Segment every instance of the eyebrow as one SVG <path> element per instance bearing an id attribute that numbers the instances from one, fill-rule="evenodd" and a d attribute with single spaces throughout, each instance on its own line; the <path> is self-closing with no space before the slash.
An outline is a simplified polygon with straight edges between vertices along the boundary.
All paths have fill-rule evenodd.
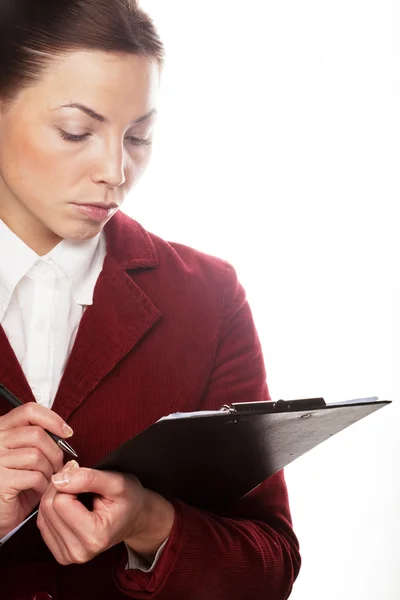
<path id="1" fill-rule="evenodd" d="M 104 116 L 98 113 L 89 107 L 85 105 L 78 103 L 70 103 L 61 106 L 58 108 L 75 108 L 80 110 L 86 114 L 90 117 L 100 122 L 105 123 L 109 123 L 109 120 Z M 154 108 L 148 113 L 140 117 L 130 124 L 137 124 L 146 120 L 157 113 L 157 110 Z"/>

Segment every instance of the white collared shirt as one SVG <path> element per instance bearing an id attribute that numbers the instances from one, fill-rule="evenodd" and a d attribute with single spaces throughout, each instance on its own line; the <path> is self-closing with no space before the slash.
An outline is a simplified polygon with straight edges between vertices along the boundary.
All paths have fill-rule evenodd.
<path id="1" fill-rule="evenodd" d="M 73 345 L 85 307 L 92 305 L 95 286 L 101 271 L 106 253 L 106 244 L 104 232 L 86 241 L 63 240 L 45 256 L 40 257 L 19 238 L 0 219 L 0 321 L 12 348 L 38 403 L 51 408 Z M 166 543 L 159 550 L 152 566 L 148 569 L 142 559 L 128 547 L 128 568 L 148 571 L 153 569 Z"/>
<path id="2" fill-rule="evenodd" d="M 94 288 L 102 268 L 106 252 L 105 238 L 100 234 L 91 239 L 83 241 L 62 240 L 54 249 L 44 256 L 40 257 L 22 241 L 0 220 L 0 322 L 4 330 L 38 403 L 51 409 L 67 361 L 70 354 L 85 307 L 93 303 Z"/>

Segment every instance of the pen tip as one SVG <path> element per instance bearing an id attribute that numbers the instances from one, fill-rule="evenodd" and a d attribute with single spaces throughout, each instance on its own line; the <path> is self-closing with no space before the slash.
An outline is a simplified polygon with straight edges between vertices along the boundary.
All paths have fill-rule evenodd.
<path id="1" fill-rule="evenodd" d="M 60 447 L 66 452 L 75 458 L 79 458 L 77 454 L 69 444 L 63 440 L 60 440 L 58 443 L 59 447 Z"/>

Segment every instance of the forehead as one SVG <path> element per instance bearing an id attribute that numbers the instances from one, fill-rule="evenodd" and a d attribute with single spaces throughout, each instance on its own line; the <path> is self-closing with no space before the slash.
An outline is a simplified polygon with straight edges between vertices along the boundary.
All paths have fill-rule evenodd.
<path id="1" fill-rule="evenodd" d="M 108 115 L 110 119 L 114 117 L 131 119 L 147 113 L 156 106 L 159 83 L 159 68 L 155 60 L 145 57 L 89 51 L 69 52 L 52 60 L 39 82 L 26 90 L 24 100 L 29 103 L 48 110 L 53 110 L 63 104 L 73 102 L 87 104 L 99 112 Z"/>

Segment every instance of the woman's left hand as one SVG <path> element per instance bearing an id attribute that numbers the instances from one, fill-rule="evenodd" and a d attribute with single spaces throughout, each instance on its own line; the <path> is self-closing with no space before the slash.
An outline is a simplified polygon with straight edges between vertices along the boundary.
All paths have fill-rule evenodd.
<path id="1" fill-rule="evenodd" d="M 158 549 L 170 534 L 174 520 L 174 508 L 166 499 L 152 491 L 143 488 L 137 478 L 115 472 L 99 471 L 80 467 L 74 460 L 65 465 L 63 469 L 52 478 L 52 483 L 41 499 L 37 521 L 43 539 L 57 561 L 63 565 L 75 563 L 81 564 L 89 561 L 100 553 L 123 541 L 147 561 L 151 563 Z M 77 498 L 77 494 L 90 491 L 95 494 L 92 511 L 87 510 Z"/>

